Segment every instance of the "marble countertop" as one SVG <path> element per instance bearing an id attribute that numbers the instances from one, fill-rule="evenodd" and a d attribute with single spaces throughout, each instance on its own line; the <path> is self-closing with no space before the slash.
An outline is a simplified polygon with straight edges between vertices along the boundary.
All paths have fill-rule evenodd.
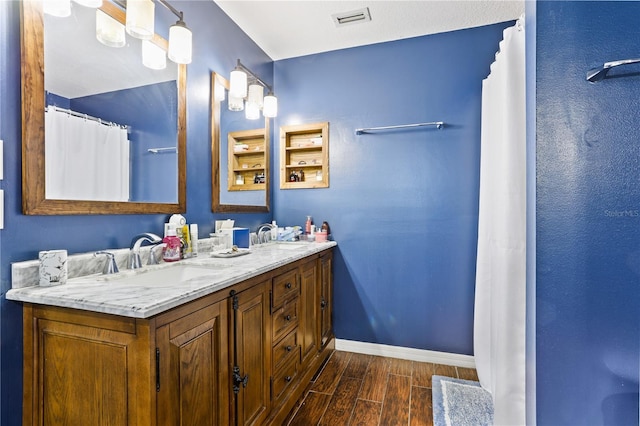
<path id="1" fill-rule="evenodd" d="M 67 284 L 51 287 L 32 286 L 10 289 L 5 296 L 10 300 L 46 305 L 72 308 L 136 318 L 148 318 L 248 279 L 336 246 L 335 242 L 311 243 L 285 244 L 273 243 L 254 247 L 249 254 L 231 258 L 214 258 L 208 253 L 201 253 L 199 257 L 155 266 L 147 266 L 137 270 L 125 270 L 113 275 L 96 274 L 69 279 Z M 167 269 L 167 276 L 172 276 L 168 269 L 188 265 L 208 270 L 192 278 L 179 282 L 166 282 L 157 279 L 157 270 Z M 145 274 L 151 275 L 156 278 L 145 279 Z M 135 280 L 126 280 L 133 276 Z"/>

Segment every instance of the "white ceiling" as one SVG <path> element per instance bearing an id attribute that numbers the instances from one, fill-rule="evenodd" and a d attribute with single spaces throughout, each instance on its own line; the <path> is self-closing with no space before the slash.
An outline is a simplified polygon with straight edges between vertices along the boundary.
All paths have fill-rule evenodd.
<path id="1" fill-rule="evenodd" d="M 492 24 L 517 19 L 524 11 L 524 0 L 423 0 L 405 1 L 383 0 L 356 1 L 302 0 L 276 1 L 270 0 L 214 0 L 248 36 L 256 42 L 273 60 L 277 60 L 346 48 Z M 332 18 L 333 14 L 353 11 L 365 7 L 369 8 L 372 21 L 336 27 Z"/>

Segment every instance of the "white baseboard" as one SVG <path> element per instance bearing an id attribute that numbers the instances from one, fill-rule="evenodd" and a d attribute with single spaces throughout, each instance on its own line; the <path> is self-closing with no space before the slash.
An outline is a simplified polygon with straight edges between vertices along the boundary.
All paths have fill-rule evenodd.
<path id="1" fill-rule="evenodd" d="M 339 339 L 335 339 L 335 348 L 336 350 L 388 357 L 422 362 L 426 362 L 470 368 L 475 368 L 475 362 L 473 356 L 409 348 L 370 343 Z"/>

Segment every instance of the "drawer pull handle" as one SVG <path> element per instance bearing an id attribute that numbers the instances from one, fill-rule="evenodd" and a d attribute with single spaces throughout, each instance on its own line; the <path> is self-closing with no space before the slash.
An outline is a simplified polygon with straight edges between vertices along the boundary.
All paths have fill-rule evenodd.
<path id="1" fill-rule="evenodd" d="M 285 349 L 287 352 L 291 352 L 293 348 L 292 347 L 291 345 L 287 345 L 285 348 Z"/>
<path id="2" fill-rule="evenodd" d="M 287 383 L 291 382 L 292 378 L 291 376 L 287 376 L 286 375 L 285 380 Z"/>
<path id="3" fill-rule="evenodd" d="M 287 289 L 291 289 L 292 288 L 292 284 L 289 282 L 288 281 L 285 285 L 286 290 Z"/>
<path id="4" fill-rule="evenodd" d="M 287 315 L 283 318 L 287 321 L 290 321 L 291 319 L 291 315 Z"/>

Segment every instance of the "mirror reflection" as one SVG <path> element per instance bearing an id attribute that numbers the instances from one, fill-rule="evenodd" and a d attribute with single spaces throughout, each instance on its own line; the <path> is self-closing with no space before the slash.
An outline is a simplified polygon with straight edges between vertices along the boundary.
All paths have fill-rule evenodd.
<path id="1" fill-rule="evenodd" d="M 127 36 L 121 47 L 106 46 L 96 38 L 96 20 L 106 15 L 101 11 L 73 3 L 71 16 L 62 18 L 44 14 L 45 110 L 45 193 L 46 199 L 104 201 L 178 203 L 178 65 L 168 60 L 164 69 L 150 69 L 142 64 L 142 40 Z"/>
<path id="2" fill-rule="evenodd" d="M 228 107 L 228 81 L 219 74 L 212 73 L 212 162 L 212 211 L 217 212 L 269 212 L 270 138 L 269 119 L 249 120 L 243 111 L 231 111 Z"/>

